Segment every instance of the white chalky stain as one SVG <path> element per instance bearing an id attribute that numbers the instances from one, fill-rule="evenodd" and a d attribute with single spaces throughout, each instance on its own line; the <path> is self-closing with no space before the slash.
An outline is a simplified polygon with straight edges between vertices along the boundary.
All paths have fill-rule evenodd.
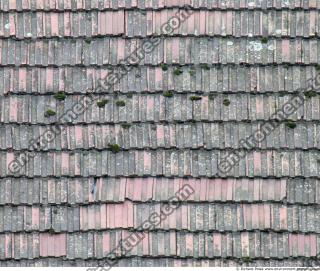
<path id="1" fill-rule="evenodd" d="M 248 49 L 252 51 L 261 51 L 263 48 L 262 44 L 260 43 L 262 42 L 258 42 L 253 41 L 249 42 L 249 44 Z"/>

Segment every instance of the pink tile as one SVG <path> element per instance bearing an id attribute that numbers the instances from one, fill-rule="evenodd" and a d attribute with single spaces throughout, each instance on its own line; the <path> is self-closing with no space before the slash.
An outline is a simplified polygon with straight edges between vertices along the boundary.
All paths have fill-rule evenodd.
<path id="1" fill-rule="evenodd" d="M 163 76 L 162 69 L 158 67 L 156 67 L 155 70 L 155 78 L 156 84 L 159 88 L 160 87 L 162 86 Z"/>
<path id="2" fill-rule="evenodd" d="M 101 35 L 106 35 L 107 30 L 106 29 L 106 12 L 99 12 L 98 15 L 98 30 Z"/>
<path id="3" fill-rule="evenodd" d="M 235 180 L 231 179 L 227 179 L 227 200 L 230 201 L 234 199 L 234 190 Z"/>
<path id="4" fill-rule="evenodd" d="M 49 256 L 48 251 L 49 235 L 50 234 L 45 233 L 41 233 L 40 236 L 40 256 L 45 257 Z"/>
<path id="5" fill-rule="evenodd" d="M 301 256 L 305 256 L 305 236 L 301 234 L 298 234 L 298 255 Z"/>
<path id="6" fill-rule="evenodd" d="M 269 204 L 263 204 L 264 206 L 264 224 L 266 228 L 271 228 L 271 218 L 272 220 L 271 212 L 271 208 Z"/>
<path id="7" fill-rule="evenodd" d="M 195 17 L 194 12 L 193 15 L 192 13 L 186 22 L 188 25 L 187 30 L 188 28 L 188 34 L 194 34 L 195 32 Z"/>
<path id="8" fill-rule="evenodd" d="M 95 208 L 91 209 L 92 208 L 88 208 L 88 229 L 95 229 L 96 227 L 96 214 L 97 210 L 99 212 L 100 210 Z"/>
<path id="9" fill-rule="evenodd" d="M 102 229 L 106 229 L 107 227 L 107 206 L 106 204 L 102 204 L 100 208 L 100 226 Z"/>
<path id="10" fill-rule="evenodd" d="M 317 8 L 317 0 L 309 0 L 309 8 Z M 310 12 L 312 12 L 311 10 Z"/>
<path id="11" fill-rule="evenodd" d="M 110 35 L 111 34 L 112 34 L 113 27 L 112 12 L 108 12 L 110 11 L 106 12 L 106 34 Z"/>
<path id="12" fill-rule="evenodd" d="M 156 126 L 157 128 L 157 138 L 158 144 L 164 145 L 164 126 L 161 124 L 160 124 Z"/>
<path id="13" fill-rule="evenodd" d="M 40 212 L 39 207 L 33 206 L 32 207 L 32 227 L 34 230 L 38 230 L 39 228 L 40 216 Z"/>
<path id="14" fill-rule="evenodd" d="M 122 228 L 124 223 L 123 219 L 126 219 L 127 221 L 127 218 L 123 217 L 124 209 L 124 205 L 122 204 L 115 204 L 115 227 L 118 228 Z"/>
<path id="15" fill-rule="evenodd" d="M 62 152 L 61 157 L 61 158 L 62 174 L 65 175 L 69 174 L 69 153 L 65 152 Z"/>
<path id="16" fill-rule="evenodd" d="M 289 39 L 285 39 L 283 40 L 282 41 L 282 61 L 285 62 L 290 62 L 290 41 Z"/>
<path id="17" fill-rule="evenodd" d="M 263 211 L 263 206 L 261 205 L 256 204 L 252 204 L 251 216 L 252 222 L 252 228 L 254 229 L 258 229 L 260 228 L 259 221 L 259 215 L 261 208 Z M 264 222 L 262 225 L 263 228 L 264 224 Z"/>
<path id="18" fill-rule="evenodd" d="M 150 236 L 148 232 L 145 232 L 145 236 L 142 240 L 141 242 L 142 244 L 142 251 L 143 255 L 150 255 L 150 250 L 149 246 L 150 248 L 149 236 Z"/>
<path id="19" fill-rule="evenodd" d="M 107 207 L 107 227 L 111 229 L 115 228 L 115 205 L 113 204 L 108 204 Z"/>
<path id="20" fill-rule="evenodd" d="M 117 49 L 118 59 L 119 61 L 124 59 L 125 57 L 125 50 L 126 52 L 125 45 L 125 40 L 123 39 L 118 39 L 118 44 Z"/>
<path id="21" fill-rule="evenodd" d="M 127 211 L 127 226 L 129 227 L 133 227 L 134 223 L 134 219 L 133 204 L 132 202 L 127 202 L 126 200 L 125 204 Z"/>
<path id="22" fill-rule="evenodd" d="M 287 187 L 286 182 L 288 181 L 284 180 L 279 181 L 281 182 L 280 189 L 280 198 L 281 200 L 285 198 L 286 198 L 287 194 Z"/>
<path id="23" fill-rule="evenodd" d="M 75 128 L 75 136 L 76 146 L 83 146 L 83 135 L 82 126 L 78 125 L 76 125 Z"/>
<path id="24" fill-rule="evenodd" d="M 9 13 L 9 17 L 10 29 L 10 36 L 15 36 L 16 34 L 15 19 L 15 14 L 13 13 Z"/>
<path id="25" fill-rule="evenodd" d="M 287 228 L 287 207 L 285 206 L 281 206 L 283 207 L 279 208 L 280 218 L 280 228 L 284 230 L 287 230 L 288 226 Z"/>
<path id="26" fill-rule="evenodd" d="M 249 233 L 247 232 L 242 232 L 241 235 L 241 241 L 242 253 L 242 257 L 250 256 L 249 255 Z"/>
<path id="27" fill-rule="evenodd" d="M 80 209 L 80 229 L 83 230 L 87 230 L 88 228 L 88 218 L 87 214 L 88 212 L 87 207 L 83 206 L 81 206 Z"/>
<path id="28" fill-rule="evenodd" d="M 71 34 L 71 25 L 70 12 L 66 12 L 63 14 L 64 18 L 64 35 L 66 36 L 70 36 Z"/>
<path id="29" fill-rule="evenodd" d="M 53 90 L 53 70 L 52 68 L 48 68 L 47 70 L 46 68 L 46 86 L 48 90 Z"/>
<path id="30" fill-rule="evenodd" d="M 198 191 L 199 189 L 200 191 L 200 199 L 198 200 L 202 201 L 206 201 L 207 200 L 206 193 L 207 189 L 208 179 L 202 179 L 196 183 L 199 185 L 196 186 Z M 223 184 L 223 190 L 225 188 Z M 222 183 L 225 184 L 227 183 L 225 182 Z"/>
<path id="31" fill-rule="evenodd" d="M 59 28 L 58 17 L 58 13 L 51 13 L 51 35 L 54 36 L 59 36 Z"/>
<path id="32" fill-rule="evenodd" d="M 103 255 L 106 255 L 112 250 L 110 246 L 110 232 L 103 232 Z"/>
<path id="33" fill-rule="evenodd" d="M 253 153 L 254 157 L 253 155 L 254 163 L 254 171 L 255 175 L 260 175 L 261 173 L 261 153 L 259 152 L 255 152 Z"/>
<path id="34" fill-rule="evenodd" d="M 189 254 L 190 256 L 190 254 L 193 255 L 193 234 L 191 233 L 187 233 L 186 236 L 186 247 L 187 255 Z M 189 250 L 189 253 L 188 252 Z"/>
<path id="35" fill-rule="evenodd" d="M 233 17 L 235 16 L 235 12 L 233 11 L 227 11 L 226 14 L 226 33 L 227 35 L 231 35 L 235 34 L 233 32 L 233 20 L 234 22 Z"/>
<path id="36" fill-rule="evenodd" d="M 221 11 L 214 11 L 215 14 L 214 19 L 214 34 L 221 34 Z"/>
<path id="37" fill-rule="evenodd" d="M 149 116 L 153 116 L 154 108 L 154 97 L 148 95 L 147 100 L 147 115 Z"/>
<path id="38" fill-rule="evenodd" d="M 15 122 L 18 120 L 18 106 L 17 97 L 10 97 L 10 121 Z"/>
<path id="39" fill-rule="evenodd" d="M 174 63 L 178 63 L 181 61 L 179 61 L 180 45 L 180 38 L 172 38 L 172 62 Z"/>
<path id="40" fill-rule="evenodd" d="M 5 240 L 4 246 L 4 250 L 5 258 L 9 258 L 14 257 L 12 254 L 14 250 L 13 249 L 12 238 L 13 240 L 13 234 L 11 233 L 6 233 L 5 236 L 4 240 Z"/>
<path id="41" fill-rule="evenodd" d="M 205 35 L 206 33 L 206 23 L 208 15 L 208 11 L 201 10 L 199 16 L 200 16 L 199 20 L 200 18 L 200 25 L 199 30 L 200 28 L 199 33 L 201 35 Z"/>
<path id="42" fill-rule="evenodd" d="M 17 9 L 16 2 L 17 1 L 9 1 L 9 10 L 16 10 Z"/>
<path id="43" fill-rule="evenodd" d="M 120 178 L 120 183 L 119 196 L 119 200 L 124 200 L 124 199 L 126 196 L 126 190 L 127 182 L 126 178 Z"/>
<path id="44" fill-rule="evenodd" d="M 222 244 L 221 234 L 219 233 L 213 233 L 213 239 L 214 255 L 217 256 L 221 256 Z"/>
<path id="45" fill-rule="evenodd" d="M 310 234 L 310 245 L 309 243 L 310 247 L 310 256 L 312 257 L 316 256 L 318 251 L 317 248 L 317 236 L 314 234 Z"/>
<path id="46" fill-rule="evenodd" d="M 187 229 L 188 227 L 188 207 L 185 205 L 183 205 L 179 208 L 181 208 L 181 218 L 182 216 L 181 225 L 182 229 Z"/>
<path id="47" fill-rule="evenodd" d="M 222 180 L 220 179 L 216 179 L 215 182 L 214 197 L 215 200 L 221 200 L 221 187 L 222 189 L 221 183 L 222 185 Z"/>
<path id="48" fill-rule="evenodd" d="M 262 118 L 264 118 L 264 106 L 263 106 L 264 104 L 262 99 L 258 96 L 257 95 L 256 102 L 256 111 L 257 117 Z"/>
<path id="49" fill-rule="evenodd" d="M 10 163 L 14 160 L 15 156 L 14 158 L 14 153 L 12 152 L 7 152 L 6 157 L 7 155 L 6 160 L 7 163 L 6 164 L 8 169 Z"/>
<path id="50" fill-rule="evenodd" d="M 124 27 L 125 15 L 123 10 L 119 10 L 118 12 L 117 10 L 117 16 L 116 16 L 118 24 L 117 23 L 117 27 L 116 34 L 123 34 L 125 31 Z"/>
<path id="51" fill-rule="evenodd" d="M 134 188 L 133 186 L 134 191 L 133 198 L 134 201 L 139 201 L 141 200 L 142 184 L 142 180 L 141 178 L 137 178 L 136 180 L 135 178 L 134 184 Z"/>

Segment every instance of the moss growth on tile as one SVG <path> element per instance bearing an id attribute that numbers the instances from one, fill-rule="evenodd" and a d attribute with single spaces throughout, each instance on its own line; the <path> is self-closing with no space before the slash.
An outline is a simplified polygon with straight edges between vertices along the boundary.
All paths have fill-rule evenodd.
<path id="1" fill-rule="evenodd" d="M 104 107 L 108 102 L 108 100 L 106 99 L 102 99 L 104 100 L 97 101 L 97 106 L 100 108 Z"/>
<path id="2" fill-rule="evenodd" d="M 54 98 L 61 101 L 61 100 L 65 100 L 66 96 L 64 92 L 62 91 L 60 91 L 54 94 Z"/>
<path id="3" fill-rule="evenodd" d="M 197 101 L 202 99 L 202 97 L 200 96 L 191 96 L 188 98 L 192 101 Z"/>
<path id="4" fill-rule="evenodd" d="M 279 93 L 279 97 L 284 97 L 288 94 L 286 92 L 280 91 Z"/>
<path id="5" fill-rule="evenodd" d="M 121 147 L 117 144 L 108 144 L 108 146 L 112 152 L 116 153 L 120 151 L 121 149 Z"/>
<path id="6" fill-rule="evenodd" d="M 208 95 L 209 100 L 214 100 L 216 98 L 216 94 L 215 94 L 212 93 Z"/>
<path id="7" fill-rule="evenodd" d="M 261 39 L 261 43 L 265 44 L 268 43 L 268 38 L 266 37 L 262 37 Z"/>
<path id="8" fill-rule="evenodd" d="M 180 68 L 176 68 L 174 71 L 174 75 L 178 76 L 182 74 L 183 72 Z"/>
<path id="9" fill-rule="evenodd" d="M 224 99 L 223 102 L 224 107 L 225 106 L 229 106 L 230 104 L 230 100 L 228 99 Z"/>
<path id="10" fill-rule="evenodd" d="M 206 70 L 210 70 L 210 66 L 208 64 L 204 63 L 199 65 L 201 66 L 200 67 Z"/>
<path id="11" fill-rule="evenodd" d="M 246 257 L 242 257 L 242 261 L 245 263 L 249 263 L 253 261 L 252 260 L 251 257 L 247 256 Z"/>
<path id="12" fill-rule="evenodd" d="M 315 67 L 316 70 L 319 71 L 320 71 L 320 64 L 317 64 Z"/>
<path id="13" fill-rule="evenodd" d="M 56 112 L 54 110 L 50 109 L 48 109 L 45 113 L 45 117 L 48 117 L 56 115 Z"/>
<path id="14" fill-rule="evenodd" d="M 195 70 L 191 69 L 190 71 L 189 69 L 189 74 L 192 76 L 194 76 L 196 72 Z"/>
<path id="15" fill-rule="evenodd" d="M 161 63 L 161 67 L 163 71 L 167 71 L 168 69 L 168 65 L 163 63 L 162 65 Z"/>
<path id="16" fill-rule="evenodd" d="M 296 127 L 296 123 L 294 121 L 290 120 L 288 120 L 288 122 L 287 120 L 285 124 L 286 126 L 287 127 L 291 129 L 294 129 Z"/>
<path id="17" fill-rule="evenodd" d="M 128 123 L 125 123 L 121 124 L 121 127 L 124 129 L 129 129 L 131 126 L 132 125 Z"/>
<path id="18" fill-rule="evenodd" d="M 124 107 L 125 105 L 125 101 L 121 100 L 117 100 L 119 101 L 116 101 L 116 106 L 120 107 Z"/>
<path id="19" fill-rule="evenodd" d="M 312 90 L 308 91 L 307 90 L 304 94 L 307 98 L 311 98 L 316 96 L 317 94 L 317 92 Z"/>
<path id="20" fill-rule="evenodd" d="M 164 92 L 163 91 L 163 96 L 169 98 L 173 97 L 173 92 L 169 90 Z"/>

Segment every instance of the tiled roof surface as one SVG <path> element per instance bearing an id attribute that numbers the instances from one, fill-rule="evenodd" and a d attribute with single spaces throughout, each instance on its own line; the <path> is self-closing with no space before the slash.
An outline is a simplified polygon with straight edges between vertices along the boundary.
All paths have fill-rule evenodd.
<path id="1" fill-rule="evenodd" d="M 316 75 L 320 68 L 320 0 L 76 0 L 0 0 L 0 266 L 103 266 L 107 260 L 115 260 L 115 266 L 295 266 L 319 265 L 320 245 L 320 94 L 301 92 L 308 80 Z M 123 59 L 155 37 L 160 39 L 159 45 L 125 73 L 109 90 L 95 91 L 100 81 L 113 70 L 124 70 Z M 185 185 L 190 185 L 195 192 L 153 229 L 141 230 L 141 224 L 159 211 Z M 71 122 L 60 117 L 90 93 L 96 101 L 107 99 L 108 103 L 101 107 L 95 103 Z M 304 104 L 289 116 L 295 127 L 284 121 L 280 121 L 273 115 L 298 94 L 305 97 Z M 279 126 L 260 143 L 245 149 L 240 142 L 261 128 L 265 122 Z M 161 26 L 177 13 L 187 9 L 193 11 L 189 18 L 170 34 L 162 33 Z M 219 161 L 233 151 L 245 151 L 243 158 L 226 174 L 219 172 Z M 28 143 L 58 124 L 62 131 L 52 141 L 35 149 Z M 142 241 L 126 254 L 118 243 L 133 234 L 143 235 Z M 32 153 L 25 165 L 19 172 L 11 173 L 9 165 L 16 157 Z M 49 109 L 57 113 L 49 117 L 45 114 Z M 55 95 L 65 93 L 64 99 L 58 100 Z"/>

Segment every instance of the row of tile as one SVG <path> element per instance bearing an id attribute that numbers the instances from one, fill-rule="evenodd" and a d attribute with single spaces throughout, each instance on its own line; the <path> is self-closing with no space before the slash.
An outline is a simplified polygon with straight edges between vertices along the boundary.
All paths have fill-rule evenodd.
<path id="1" fill-rule="evenodd" d="M 101 150 L 109 148 L 109 144 L 116 143 L 124 149 L 152 149 L 163 148 L 167 149 L 171 148 L 188 149 L 233 149 L 246 148 L 251 149 L 255 148 L 260 149 L 320 149 L 320 124 L 316 122 L 310 122 L 298 121 L 294 129 L 288 128 L 286 123 L 274 123 L 274 125 L 279 125 L 279 127 L 265 137 L 264 141 L 254 142 L 252 135 L 259 132 L 264 133 L 264 122 L 252 122 L 254 123 L 240 122 L 204 123 L 200 122 L 194 123 L 152 124 L 148 123 L 128 124 L 110 124 L 100 125 L 93 124 L 85 125 L 61 126 L 61 133 L 56 135 L 50 143 L 44 140 L 37 140 L 39 137 L 54 129 L 52 126 L 22 125 L 17 125 L 7 124 L 0 127 L 0 150 L 31 150 L 35 149 L 46 150 L 83 150 L 96 149 Z M 244 145 L 240 140 L 252 138 L 250 144 Z M 41 145 L 36 146 L 32 143 L 35 138 Z"/>
<path id="2" fill-rule="evenodd" d="M 158 1 L 154 0 L 117 0 L 119 1 L 111 0 L 79 0 L 75 1 L 69 0 L 19 0 L 15 1 L 7 0 L 2 0 L 0 4 L 0 10 L 3 11 L 15 10 L 19 11 L 26 10 L 76 10 L 107 9 L 128 9 L 132 8 L 151 9 L 157 9 L 173 7 L 181 7 L 185 5 L 191 6 L 193 8 L 224 9 L 265 9 L 270 8 L 281 9 L 286 8 L 293 9 L 297 8 L 308 9 L 320 9 L 320 0 L 294 0 L 290 1 L 286 0 L 270 0 L 266 1 L 256 0 L 182 0 L 162 0 Z"/>
<path id="3" fill-rule="evenodd" d="M 63 206 L 54 206 L 40 207 L 34 206 L 0 207 L 0 232 L 28 232 L 32 231 L 69 232 L 112 229 L 138 229 L 148 220 L 154 226 L 151 230 L 204 231 L 215 231 L 222 232 L 226 231 L 237 232 L 245 230 L 266 230 L 311 233 L 309 232 L 320 233 L 320 207 L 273 204 L 268 203 L 260 204 L 207 204 L 184 203 L 175 206 L 157 203 L 133 203 L 129 201 L 117 204 L 113 203 L 71 207 Z"/>
<path id="4" fill-rule="evenodd" d="M 64 256 L 68 259 L 86 259 L 108 257 L 106 258 L 137 256 L 174 256 L 180 258 L 191 257 L 195 258 L 230 257 L 241 258 L 245 257 L 256 258 L 277 258 L 279 259 L 291 257 L 315 257 L 319 251 L 320 239 L 318 235 L 314 234 L 269 233 L 267 232 L 251 232 L 195 234 L 182 232 L 131 232 L 127 231 L 113 230 L 114 231 L 61 234 L 36 233 L 30 234 L 0 234 L 0 242 L 5 245 L 0 247 L 0 259 L 30 259 L 42 257 L 59 257 Z M 122 246 L 118 244 L 123 241 Z"/>
<path id="5" fill-rule="evenodd" d="M 284 121 L 288 119 L 297 120 L 320 120 L 320 95 L 308 97 L 301 93 L 301 95 L 293 94 L 280 95 L 275 93 L 254 95 L 250 93 L 232 94 L 218 94 L 213 100 L 207 96 L 191 94 L 175 94 L 170 98 L 166 97 L 161 93 L 154 94 L 139 94 L 128 96 L 121 95 L 117 96 L 113 95 L 104 96 L 98 95 L 68 95 L 64 101 L 56 100 L 53 95 L 48 96 L 38 95 L 13 95 L 0 97 L 0 123 L 7 123 L 56 124 L 58 130 L 58 124 L 72 123 L 76 124 L 134 122 L 171 122 L 202 121 L 206 122 L 219 121 L 252 121 L 259 120 L 266 121 L 271 120 Z M 98 107 L 97 101 L 108 100 L 104 107 Z M 55 115 L 48 117 L 46 112 L 50 109 L 54 111 Z"/>
<path id="6" fill-rule="evenodd" d="M 252 259 L 248 258 L 238 259 L 227 258 L 203 259 L 196 258 L 194 259 L 190 258 L 182 259 L 166 257 L 131 257 L 129 258 L 125 258 L 117 259 L 114 263 L 114 267 L 237 267 L 235 266 L 244 267 L 248 266 L 253 267 L 298 267 L 315 266 L 319 265 L 319 261 L 315 258 L 299 258 L 275 259 Z M 74 260 L 67 260 L 60 258 L 47 257 L 47 258 L 12 260 L 0 261 L 0 266 L 3 267 L 78 267 L 92 267 L 91 271 L 99 270 L 97 266 L 108 266 L 104 260 L 82 260 L 78 259 Z"/>
<path id="7" fill-rule="evenodd" d="M 278 64 L 282 63 L 299 64 L 317 64 L 320 60 L 320 42 L 317 38 L 307 39 L 298 38 L 294 39 L 270 39 L 265 42 L 259 38 L 248 38 L 218 37 L 214 38 L 196 37 L 143 38 L 145 39 L 135 38 L 106 37 L 91 39 L 84 38 L 70 39 L 57 39 L 23 40 L 4 39 L 0 40 L 0 58 L 2 66 L 8 65 L 17 66 L 50 66 L 73 65 L 85 66 L 126 63 L 143 65 L 148 64 L 157 65 L 162 63 L 191 64 L 207 63 L 236 64 L 242 63 L 255 64 Z"/>
<path id="8" fill-rule="evenodd" d="M 178 77 L 174 75 L 175 66 L 168 66 L 168 71 L 163 71 L 161 67 L 139 66 L 131 66 L 129 71 L 117 82 L 108 90 L 102 90 L 98 93 L 108 93 L 112 92 L 121 93 L 138 92 L 136 93 L 155 92 L 171 90 L 178 92 L 202 92 L 206 93 L 211 92 L 262 92 L 293 92 L 300 88 L 305 88 L 307 84 L 306 80 L 310 78 L 315 78 L 317 74 L 315 66 L 288 66 L 284 65 L 274 66 L 253 66 L 249 67 L 232 65 L 215 66 L 208 66 L 209 70 L 197 65 L 195 66 L 184 66 L 180 68 L 182 72 Z M 42 94 L 63 91 L 67 94 L 72 93 L 77 94 L 82 93 L 86 93 L 88 89 L 96 89 L 100 81 L 104 79 L 110 72 L 111 67 L 105 68 L 63 67 L 56 68 L 20 67 L 2 67 L 0 70 L 0 95 L 15 93 L 25 93 Z M 117 73 L 121 71 L 121 66 L 115 66 L 113 71 Z"/>
<path id="9" fill-rule="evenodd" d="M 70 12 L 58 13 L 56 12 L 0 13 L 0 37 L 15 37 L 19 39 L 28 38 L 53 37 L 88 37 L 106 35 L 124 35 L 129 37 L 140 36 L 144 37 L 154 35 L 190 35 L 227 36 L 232 35 L 238 37 L 243 36 L 247 37 L 256 36 L 278 36 L 303 37 L 316 36 L 320 27 L 319 12 L 315 10 L 309 11 L 278 11 L 272 10 L 267 12 L 246 10 L 244 11 L 190 11 L 174 9 L 169 10 L 153 11 L 140 12 L 142 11 L 125 11 L 121 10 L 117 11 Z M 180 26 L 173 31 L 169 32 L 162 28 L 169 20 L 176 16 L 183 19 Z"/>
<path id="10" fill-rule="evenodd" d="M 116 154 L 109 150 L 99 151 L 93 150 L 89 152 L 85 151 L 80 152 L 76 151 L 62 152 L 58 151 L 42 152 L 15 152 L 1 151 L 0 156 L 1 166 L 0 177 L 13 176 L 42 177 L 59 176 L 81 176 L 85 177 L 94 176 L 150 176 L 181 177 L 185 176 L 200 177 L 230 176 L 241 177 L 298 177 L 302 176 L 309 177 L 318 177 L 320 169 L 320 150 L 297 151 L 287 151 L 261 150 L 253 151 L 235 150 L 231 152 L 228 150 L 154 150 L 142 151 L 138 150 L 126 151 L 121 151 Z"/>
<path id="11" fill-rule="evenodd" d="M 158 178 L 122 178 L 118 179 L 110 178 L 87 178 L 83 179 L 79 178 L 73 179 L 60 178 L 56 179 L 23 179 L 25 178 L 3 179 L 0 183 L 0 205 L 32 205 L 36 206 L 41 205 L 79 205 L 94 203 L 117 202 L 123 202 L 127 199 L 136 202 L 146 202 L 151 201 L 158 202 L 171 200 L 175 193 L 185 185 L 190 185 L 194 191 L 185 201 L 190 202 L 262 202 L 270 201 L 273 202 L 287 202 L 290 204 L 320 204 L 320 181 L 316 179 L 302 179 L 298 178 L 292 179 L 261 179 L 257 178 L 251 179 L 184 179 L 174 178 L 170 179 L 156 177 Z"/>

